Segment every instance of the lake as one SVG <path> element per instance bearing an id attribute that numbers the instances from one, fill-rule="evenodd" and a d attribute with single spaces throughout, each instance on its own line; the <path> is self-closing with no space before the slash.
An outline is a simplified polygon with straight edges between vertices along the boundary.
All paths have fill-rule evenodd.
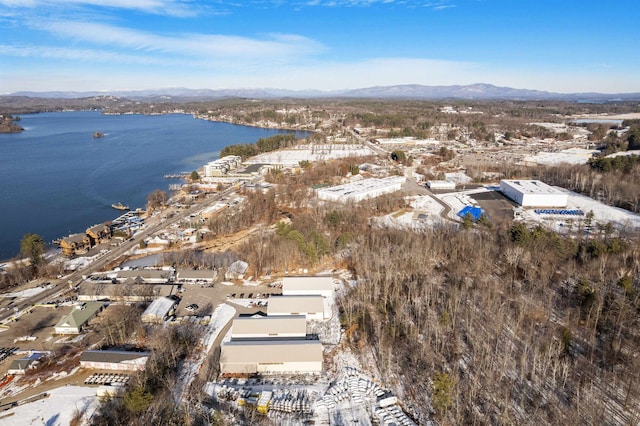
<path id="1" fill-rule="evenodd" d="M 71 233 L 83 232 L 88 226 L 116 218 L 120 213 L 112 208 L 111 204 L 120 202 L 133 208 L 145 207 L 147 195 L 155 189 L 168 190 L 169 184 L 177 181 L 164 179 L 164 175 L 190 172 L 219 157 L 220 150 L 227 145 L 241 143 L 252 143 L 261 138 L 288 132 L 194 119 L 191 115 L 177 114 L 149 116 L 141 115 L 103 115 L 97 110 L 22 115 L 19 123 L 26 131 L 16 134 L 0 134 L 0 259 L 8 259 L 18 254 L 21 237 L 27 233 L 38 233 L 48 242 Z M 102 132 L 104 137 L 94 139 L 93 132 Z M 299 138 L 307 135 L 303 132 L 297 132 Z"/>

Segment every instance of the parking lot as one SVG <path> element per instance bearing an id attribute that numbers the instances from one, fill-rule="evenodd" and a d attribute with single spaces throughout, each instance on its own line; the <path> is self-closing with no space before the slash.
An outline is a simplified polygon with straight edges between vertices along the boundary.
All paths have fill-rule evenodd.
<path id="1" fill-rule="evenodd" d="M 237 309 L 239 313 L 252 313 L 266 309 L 262 304 L 258 305 L 258 302 L 265 302 L 269 299 L 265 295 L 276 294 L 281 294 L 281 289 L 264 285 L 251 286 L 231 285 L 225 285 L 217 284 L 212 287 L 186 284 L 182 287 L 184 291 L 177 293 L 181 298 L 176 314 L 177 316 L 196 315 L 210 315 L 218 304 L 222 303 L 229 302 Z M 197 309 L 193 310 L 186 308 L 190 305 L 198 305 Z M 254 301 L 254 305 L 249 307 L 250 299 Z"/>
<path id="2" fill-rule="evenodd" d="M 518 206 L 498 191 L 489 191 L 475 194 L 470 194 L 470 197 L 477 201 L 488 216 L 491 222 L 497 225 L 503 224 L 510 225 L 513 219 L 513 208 Z"/>

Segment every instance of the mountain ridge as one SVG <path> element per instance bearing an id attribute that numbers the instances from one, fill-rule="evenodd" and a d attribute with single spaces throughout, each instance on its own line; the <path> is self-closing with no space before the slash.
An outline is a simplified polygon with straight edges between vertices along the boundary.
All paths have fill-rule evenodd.
<path id="1" fill-rule="evenodd" d="M 4 96 L 22 96 L 40 98 L 61 98 L 65 99 L 113 96 L 142 100 L 168 101 L 185 100 L 201 100 L 231 98 L 254 98 L 258 99 L 291 98 L 369 98 L 438 100 L 449 99 L 472 100 L 542 100 L 605 101 L 640 100 L 640 93 L 616 93 L 612 94 L 592 92 L 580 93 L 564 93 L 527 89 L 519 89 L 483 83 L 477 83 L 466 85 L 456 85 L 434 86 L 415 84 L 376 86 L 355 89 L 326 91 L 310 89 L 306 90 L 295 90 L 271 88 L 223 89 L 194 89 L 175 87 L 139 90 L 89 91 L 51 91 L 45 92 L 23 91 L 15 92 Z"/>

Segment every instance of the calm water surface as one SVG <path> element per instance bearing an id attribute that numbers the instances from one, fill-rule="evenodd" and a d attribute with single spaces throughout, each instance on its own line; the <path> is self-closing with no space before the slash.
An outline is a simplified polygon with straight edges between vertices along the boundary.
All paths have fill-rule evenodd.
<path id="1" fill-rule="evenodd" d="M 112 203 L 121 202 L 133 207 L 145 207 L 147 195 L 155 189 L 167 190 L 171 180 L 164 179 L 164 175 L 191 171 L 218 157 L 221 149 L 230 144 L 255 142 L 258 138 L 271 136 L 283 131 L 264 129 L 198 120 L 188 115 L 177 114 L 156 116 L 130 115 L 108 116 L 95 111 L 23 115 L 20 124 L 26 130 L 19 134 L 0 134 L 0 259 L 7 259 L 18 254 L 20 240 L 25 233 L 38 233 L 47 241 L 73 233 L 83 232 L 88 226 L 116 218 L 118 212 L 110 207 Z M 92 138 L 95 131 L 105 133 L 103 138 Z"/>

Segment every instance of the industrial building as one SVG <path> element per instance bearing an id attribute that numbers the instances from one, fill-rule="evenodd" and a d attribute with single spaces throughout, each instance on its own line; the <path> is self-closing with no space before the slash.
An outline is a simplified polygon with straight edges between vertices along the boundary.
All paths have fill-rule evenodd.
<path id="1" fill-rule="evenodd" d="M 500 189 L 503 194 L 517 203 L 521 206 L 526 207 L 566 207 L 568 199 L 568 195 L 538 180 L 501 180 L 500 185 Z"/>
<path id="2" fill-rule="evenodd" d="M 380 179 L 376 178 L 372 178 L 366 179 L 332 187 L 317 189 L 317 195 L 320 200 L 339 202 L 357 202 L 402 190 L 402 186 L 406 181 L 405 176 L 393 176 Z"/>
<path id="3" fill-rule="evenodd" d="M 231 336 L 232 340 L 239 339 L 249 339 L 288 338 L 293 339 L 306 337 L 306 317 L 303 315 L 288 315 L 284 316 L 248 317 L 239 317 L 234 319 L 232 326 Z"/>
<path id="4" fill-rule="evenodd" d="M 323 320 L 329 318 L 330 313 L 325 311 L 324 299 L 321 295 L 287 296 L 273 296 L 269 298 L 267 309 L 267 316 L 280 315 L 304 315 L 307 320 Z"/>
<path id="5" fill-rule="evenodd" d="M 333 278 L 329 276 L 301 276 L 297 277 L 283 277 L 282 294 L 286 296 L 313 295 L 320 295 L 324 297 L 332 297 L 334 293 L 334 287 Z"/>
<path id="6" fill-rule="evenodd" d="M 307 373 L 318 373 L 322 371 L 323 351 L 322 344 L 317 340 L 259 340 L 255 341 L 232 341 L 221 344 L 220 369 L 222 374 L 284 374 Z"/>
<path id="7" fill-rule="evenodd" d="M 426 182 L 426 184 L 429 189 L 436 190 L 454 190 L 456 187 L 456 183 L 452 181 L 444 180 L 430 180 Z"/>

